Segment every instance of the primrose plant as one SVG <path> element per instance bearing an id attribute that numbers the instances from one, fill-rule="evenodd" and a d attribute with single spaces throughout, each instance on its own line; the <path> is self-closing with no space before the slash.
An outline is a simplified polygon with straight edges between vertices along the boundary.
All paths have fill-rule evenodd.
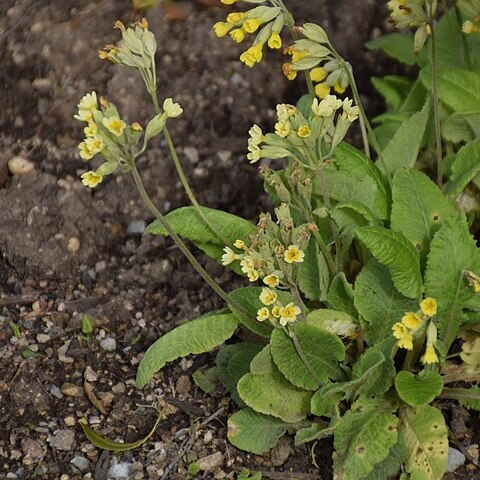
<path id="1" fill-rule="evenodd" d="M 372 128 L 360 100 L 352 66 L 339 55 L 320 26 L 310 23 L 297 27 L 283 0 L 222 0 L 225 5 L 244 3 L 248 9 L 229 13 L 225 21 L 213 26 L 218 37 L 229 35 L 236 43 L 252 40 L 239 59 L 251 68 L 262 60 L 265 48 L 279 50 L 288 35 L 293 41 L 282 50 L 289 57 L 281 69 L 290 81 L 304 75 L 307 93 L 295 105 L 279 104 L 274 132 L 265 132 L 256 124 L 250 129 L 247 158 L 252 164 L 261 161 L 260 173 L 275 208 L 259 215 L 257 224 L 225 212 L 200 206 L 189 186 L 167 126 L 183 109 L 169 97 L 159 102 L 156 91 L 155 40 L 145 19 L 128 28 L 117 21 L 122 40 L 100 51 L 99 57 L 140 72 L 156 113 L 148 122 L 127 124 L 112 103 L 93 92 L 82 97 L 76 119 L 86 123 L 84 141 L 79 145 L 80 155 L 86 161 L 98 156 L 104 162 L 81 176 L 85 186 L 93 188 L 114 172 L 131 173 L 140 194 L 155 220 L 148 228 L 149 234 L 170 236 L 203 278 L 225 302 L 225 308 L 186 323 L 164 335 L 147 350 L 138 369 L 137 386 L 142 389 L 167 362 L 219 348 L 214 367 L 194 373 L 195 383 L 208 392 L 216 381 L 222 383 L 239 409 L 228 419 L 228 438 L 234 446 L 259 455 L 270 450 L 285 433 L 294 435 L 296 446 L 333 436 L 333 478 L 346 480 L 402 478 L 440 480 L 446 470 L 449 438 L 443 410 L 452 400 L 467 408 L 480 411 L 480 355 L 480 251 L 473 236 L 479 208 L 474 196 L 480 185 L 480 95 L 479 3 L 474 0 L 459 0 L 452 6 L 431 0 L 392 0 L 386 4 L 399 31 L 369 43 L 369 48 L 381 48 L 390 55 L 420 68 L 417 81 L 392 76 L 373 80 L 386 99 L 388 110 Z M 192 204 L 163 215 L 148 196 L 135 163 L 158 134 L 164 136 L 180 179 Z M 207 254 L 246 279 L 246 286 L 227 292 L 217 284 L 188 249 L 183 239 L 188 239 Z M 363 139 L 363 152 L 344 141 L 351 124 L 359 120 Z M 233 336 L 238 328 L 250 330 L 257 341 L 241 341 Z M 352 98 L 342 97 L 350 89 Z"/>

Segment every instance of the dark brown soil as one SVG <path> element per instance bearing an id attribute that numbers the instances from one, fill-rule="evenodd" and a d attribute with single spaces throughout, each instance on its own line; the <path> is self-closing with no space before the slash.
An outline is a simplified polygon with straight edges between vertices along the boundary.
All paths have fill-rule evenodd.
<path id="1" fill-rule="evenodd" d="M 271 478 L 330 478 L 331 445 L 323 441 L 314 450 L 320 472 L 313 466 L 309 447 L 294 448 L 290 438 L 264 458 L 246 454 L 226 443 L 226 417 L 235 409 L 223 391 L 213 397 L 206 396 L 192 382 L 191 373 L 214 358 L 209 354 L 171 364 L 141 392 L 134 387 L 135 372 L 142 354 L 153 341 L 179 323 L 222 305 L 168 240 L 140 233 L 152 219 L 140 201 L 130 176 L 113 176 L 93 192 L 81 186 L 78 176 L 86 169 L 76 152 L 82 129 L 72 118 L 79 98 L 93 89 L 115 102 L 126 119 L 143 122 L 152 112 L 138 74 L 100 61 L 95 50 L 116 40 L 118 32 L 111 30 L 116 18 L 128 23 L 138 18 L 127 0 L 3 0 L 0 5 L 0 470 L 0 478 L 97 479 L 118 478 L 122 465 L 131 479 L 186 479 L 189 463 L 212 454 L 220 455 L 216 470 L 197 478 L 232 478 L 243 466 L 272 473 Z M 162 7 L 151 10 L 147 17 L 160 45 L 157 57 L 159 97 L 171 96 L 184 107 L 184 115 L 172 124 L 171 130 L 193 188 L 202 204 L 252 218 L 268 205 L 256 167 L 249 165 L 245 157 L 246 133 L 253 122 L 271 127 L 276 103 L 295 100 L 301 93 L 300 84 L 289 84 L 280 73 L 281 58 L 273 54 L 251 71 L 238 62 L 239 48 L 226 39 L 218 40 L 210 27 L 225 15 L 225 8 L 206 7 L 204 2 L 190 0 L 175 3 L 184 17 L 174 22 Z M 319 21 L 329 30 L 339 50 L 353 62 L 370 113 L 378 113 L 383 106 L 372 93 L 368 77 L 385 73 L 386 62 L 363 50 L 363 42 L 385 29 L 383 1 L 359 2 L 350 0 L 291 2 L 299 20 Z M 164 145 L 159 141 L 137 165 L 158 207 L 165 212 L 187 203 Z M 156 413 L 143 405 L 160 406 L 167 417 L 149 441 L 138 449 L 112 457 L 87 442 L 77 421 L 84 417 L 108 437 L 133 441 L 150 431 Z M 209 272 L 228 290 L 242 282 L 203 255 L 199 256 Z M 7 162 L 17 155 L 34 164 L 32 172 L 12 176 Z M 96 329 L 88 338 L 81 335 L 81 319 L 87 313 Z M 94 406 L 83 390 L 85 378 L 94 388 L 93 393 L 101 405 Z M 465 470 L 454 478 L 479 478 L 477 472 Z M 20 339 L 14 335 L 10 323 L 20 327 Z M 40 354 L 28 359 L 21 355 L 26 351 Z"/>

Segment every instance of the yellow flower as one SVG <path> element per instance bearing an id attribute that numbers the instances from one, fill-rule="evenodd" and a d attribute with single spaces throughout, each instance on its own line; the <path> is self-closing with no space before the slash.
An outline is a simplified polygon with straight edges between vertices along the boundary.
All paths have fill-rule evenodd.
<path id="1" fill-rule="evenodd" d="M 241 260 L 240 264 L 242 272 L 247 273 L 247 274 L 251 272 L 255 269 L 255 263 L 252 257 L 248 256 L 246 256 Z"/>
<path id="2" fill-rule="evenodd" d="M 109 132 L 116 136 L 120 136 L 123 132 L 123 131 L 126 127 L 126 123 L 118 117 L 116 116 L 110 116 L 112 117 L 104 118 L 103 121 L 103 125 L 107 128 Z"/>
<path id="3" fill-rule="evenodd" d="M 254 18 L 250 19 L 247 19 L 243 24 L 243 30 L 248 33 L 253 33 L 258 30 L 258 29 L 263 22 L 260 18 Z"/>
<path id="4" fill-rule="evenodd" d="M 430 317 L 435 316 L 437 312 L 437 303 L 435 299 L 431 297 L 427 297 L 420 303 L 420 307 L 421 309 L 423 314 Z"/>
<path id="5" fill-rule="evenodd" d="M 234 4 L 234 3 L 239 0 L 221 0 L 222 3 L 226 5 L 230 5 Z"/>
<path id="6" fill-rule="evenodd" d="M 85 141 L 82 141 L 78 146 L 79 150 L 80 150 L 79 154 L 82 159 L 86 160 L 90 160 L 94 156 L 89 150 Z"/>
<path id="7" fill-rule="evenodd" d="M 295 306 L 292 302 L 285 306 L 286 307 L 281 307 L 280 310 L 280 324 L 284 326 L 288 323 L 290 323 L 294 322 L 299 314 L 301 313 L 301 309 L 297 306 Z"/>
<path id="8" fill-rule="evenodd" d="M 397 344 L 399 348 L 404 348 L 408 350 L 413 350 L 413 335 L 411 332 L 403 323 L 398 322 L 392 326 L 393 336 L 398 339 Z"/>
<path id="9" fill-rule="evenodd" d="M 275 318 L 279 318 L 280 316 L 280 309 L 281 307 L 277 305 L 274 305 L 272 309 L 272 314 Z"/>
<path id="10" fill-rule="evenodd" d="M 143 129 L 140 123 L 136 122 L 134 122 L 131 126 L 131 127 L 133 130 L 138 132 L 143 130 Z"/>
<path id="11" fill-rule="evenodd" d="M 246 246 L 244 241 L 238 239 L 234 242 L 234 246 L 239 249 L 244 250 L 248 250 L 248 248 Z"/>
<path id="12" fill-rule="evenodd" d="M 279 284 L 279 278 L 278 276 L 274 274 L 271 274 L 263 278 L 263 282 L 268 286 L 272 288 L 274 288 L 278 286 Z"/>
<path id="13" fill-rule="evenodd" d="M 344 88 L 341 84 L 337 82 L 334 86 L 334 90 L 339 94 L 343 94 L 345 92 L 346 88 Z"/>
<path id="14" fill-rule="evenodd" d="M 303 59 L 303 58 L 307 57 L 308 53 L 308 52 L 301 50 L 296 49 L 292 47 L 289 47 L 284 50 L 285 55 L 286 54 L 287 54 L 291 55 L 293 63 L 294 62 L 296 62 Z"/>
<path id="15" fill-rule="evenodd" d="M 265 305 L 270 305 L 274 304 L 277 300 L 277 296 L 276 292 L 268 288 L 264 287 L 259 297 L 260 301 Z"/>
<path id="16" fill-rule="evenodd" d="M 92 171 L 90 171 L 81 175 L 82 183 L 85 187 L 86 186 L 90 188 L 93 188 L 102 182 L 103 178 L 102 175 L 100 175 Z"/>
<path id="17" fill-rule="evenodd" d="M 249 67 L 254 67 L 255 63 L 259 63 L 263 58 L 263 54 L 262 50 L 263 48 L 263 44 L 258 44 L 251 47 L 244 52 L 240 56 L 240 60 L 244 63 Z"/>
<path id="18" fill-rule="evenodd" d="M 213 27 L 214 31 L 217 36 L 217 37 L 221 37 L 225 36 L 229 32 L 232 27 L 233 26 L 229 24 L 224 22 L 216 22 Z"/>
<path id="19" fill-rule="evenodd" d="M 282 41 L 280 36 L 278 32 L 272 32 L 272 33 L 267 43 L 269 48 L 274 49 L 280 49 L 282 45 Z"/>
<path id="20" fill-rule="evenodd" d="M 227 23 L 232 24 L 234 24 L 240 21 L 244 18 L 245 14 L 246 13 L 240 12 L 233 12 L 229 14 L 228 15 L 226 19 Z"/>
<path id="21" fill-rule="evenodd" d="M 88 93 L 82 97 L 79 104 L 77 106 L 79 110 L 87 110 L 92 112 L 96 111 L 98 107 L 97 100 L 97 95 L 95 91 L 90 92 L 92 93 Z"/>
<path id="22" fill-rule="evenodd" d="M 290 264 L 294 263 L 302 263 L 304 260 L 304 253 L 303 251 L 299 249 L 297 245 L 290 245 L 284 253 L 284 261 Z"/>
<path id="23" fill-rule="evenodd" d="M 467 34 L 478 33 L 480 30 L 477 25 L 476 25 L 471 21 L 468 20 L 463 23 L 462 28 L 463 33 Z"/>
<path id="24" fill-rule="evenodd" d="M 310 73 L 311 79 L 314 82 L 322 82 L 327 77 L 328 73 L 327 71 L 320 67 L 317 67 L 312 69 Z"/>
<path id="25" fill-rule="evenodd" d="M 235 29 L 230 32 L 230 34 L 231 38 L 237 43 L 241 43 L 244 39 L 245 38 L 245 34 L 243 30 L 241 29 Z"/>
<path id="26" fill-rule="evenodd" d="M 439 359 L 435 349 L 432 343 L 427 343 L 426 349 L 424 354 L 421 358 L 421 362 L 424 364 L 429 364 L 438 363 Z"/>
<path id="27" fill-rule="evenodd" d="M 291 81 L 295 79 L 298 75 L 298 72 L 294 70 L 292 70 L 286 75 L 287 79 Z"/>
<path id="28" fill-rule="evenodd" d="M 302 138 L 307 138 L 311 135 L 311 131 L 308 125 L 303 125 L 299 127 L 297 131 L 298 136 Z"/>
<path id="29" fill-rule="evenodd" d="M 422 322 L 422 320 L 416 313 L 410 312 L 406 312 L 404 316 L 402 318 L 402 322 L 407 328 L 411 330 L 415 330 L 419 327 Z"/>
<path id="30" fill-rule="evenodd" d="M 319 98 L 323 99 L 328 95 L 330 94 L 331 88 L 330 86 L 325 83 L 320 83 L 315 86 L 315 93 Z"/>
<path id="31" fill-rule="evenodd" d="M 228 265 L 239 258 L 238 254 L 235 253 L 230 247 L 226 246 L 223 250 L 225 252 L 222 256 L 222 265 L 226 266 L 227 265 Z"/>
<path id="32" fill-rule="evenodd" d="M 259 275 L 258 271 L 254 269 L 254 270 L 251 271 L 247 273 L 248 280 L 251 282 L 254 282 L 258 280 L 259 276 Z"/>
<path id="33" fill-rule="evenodd" d="M 317 98 L 313 100 L 311 109 L 315 116 L 323 117 L 327 117 L 333 115 L 335 111 L 342 107 L 343 102 L 334 95 L 327 95 L 324 99 L 319 102 Z"/>
<path id="34" fill-rule="evenodd" d="M 266 320 L 269 318 L 270 314 L 268 308 L 264 307 L 257 311 L 257 320 L 261 322 Z"/>
<path id="35" fill-rule="evenodd" d="M 98 132 L 98 130 L 97 126 L 94 122 L 90 122 L 84 129 L 85 136 L 87 137 L 91 137 L 95 136 Z"/>
<path id="36" fill-rule="evenodd" d="M 355 121 L 358 117 L 359 113 L 359 107 L 357 106 L 352 106 L 352 100 L 347 97 L 347 98 L 344 99 L 343 104 L 343 109 L 344 113 L 347 117 L 347 119 L 351 122 Z"/>
<path id="37" fill-rule="evenodd" d="M 275 125 L 275 133 L 279 136 L 283 138 L 287 137 L 290 131 L 290 125 L 287 123 L 281 122 L 277 122 Z"/>
<path id="38" fill-rule="evenodd" d="M 179 103 L 174 103 L 172 98 L 166 98 L 163 103 L 163 109 L 168 118 L 175 118 L 179 116 L 183 113 L 183 110 Z"/>
<path id="39" fill-rule="evenodd" d="M 85 122 L 89 122 L 91 121 L 93 117 L 93 113 L 91 110 L 87 110 L 79 109 L 78 112 L 78 114 L 74 115 L 74 118 L 77 120 Z"/>

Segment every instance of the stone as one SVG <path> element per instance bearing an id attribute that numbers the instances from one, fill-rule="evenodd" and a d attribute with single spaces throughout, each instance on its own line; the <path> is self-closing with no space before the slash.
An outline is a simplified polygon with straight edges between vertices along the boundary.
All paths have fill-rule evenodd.
<path id="1" fill-rule="evenodd" d="M 70 462 L 72 465 L 82 473 L 87 473 L 90 469 L 90 461 L 86 458 L 82 456 L 75 456 Z"/>
<path id="2" fill-rule="evenodd" d="M 132 463 L 122 462 L 113 465 L 109 468 L 107 476 L 110 480 L 129 480 L 131 475 Z"/>
<path id="3" fill-rule="evenodd" d="M 120 382 L 118 383 L 112 387 L 112 390 L 113 394 L 117 395 L 125 393 L 126 389 L 126 387 L 124 383 Z"/>
<path id="4" fill-rule="evenodd" d="M 46 343 L 51 340 L 51 337 L 49 335 L 45 334 L 37 334 L 36 339 L 38 343 L 42 344 Z"/>
<path id="5" fill-rule="evenodd" d="M 452 473 L 464 464 L 466 460 L 466 458 L 464 454 L 455 448 L 449 447 L 447 465 L 446 472 Z"/>
<path id="6" fill-rule="evenodd" d="M 32 172 L 35 168 L 34 164 L 30 161 L 20 156 L 15 156 L 8 161 L 8 169 L 12 175 L 23 175 Z"/>
<path id="7" fill-rule="evenodd" d="M 87 366 L 84 372 L 84 378 L 89 382 L 94 382 L 98 380 L 98 376 L 93 370 L 90 366 Z"/>
<path id="8" fill-rule="evenodd" d="M 73 431 L 64 429 L 65 430 L 60 430 L 55 434 L 48 439 L 48 441 L 51 447 L 63 451 L 68 451 L 73 449 L 75 445 L 75 435 Z"/>
<path id="9" fill-rule="evenodd" d="M 100 346 L 103 350 L 112 352 L 116 350 L 117 346 L 116 340 L 112 337 L 108 337 L 100 341 Z"/>
<path id="10" fill-rule="evenodd" d="M 67 382 L 61 386 L 61 393 L 66 396 L 75 397 L 79 398 L 83 396 L 84 394 L 83 388 L 77 385 Z"/>
<path id="11" fill-rule="evenodd" d="M 68 241 L 67 248 L 70 253 L 76 253 L 79 251 L 80 247 L 80 240 L 76 237 L 71 237 Z"/>
<path id="12" fill-rule="evenodd" d="M 191 386 L 191 382 L 189 377 L 185 375 L 181 375 L 183 376 L 180 376 L 176 383 L 176 391 L 181 395 L 186 395 L 190 392 Z"/>
<path id="13" fill-rule="evenodd" d="M 197 462 L 201 471 L 208 473 L 209 472 L 213 472 L 221 466 L 223 462 L 223 456 L 221 452 L 217 452 L 215 453 L 199 459 Z"/>
<path id="14" fill-rule="evenodd" d="M 22 439 L 21 446 L 23 454 L 30 460 L 34 462 L 40 460 L 45 452 L 39 442 L 31 438 L 27 437 Z"/>
<path id="15" fill-rule="evenodd" d="M 71 415 L 64 418 L 64 422 L 67 427 L 71 427 L 75 425 L 76 421 L 74 417 Z"/>
<path id="16" fill-rule="evenodd" d="M 51 394 L 55 397 L 59 399 L 61 399 L 64 397 L 60 389 L 55 385 L 51 385 L 50 389 L 49 390 Z"/>
<path id="17" fill-rule="evenodd" d="M 130 222 L 127 228 L 127 232 L 131 235 L 136 235 L 134 234 L 140 235 L 145 231 L 146 225 L 145 221 L 141 220 L 137 220 Z"/>
<path id="18" fill-rule="evenodd" d="M 185 147 L 184 149 L 184 153 L 188 160 L 194 164 L 198 163 L 199 159 L 199 154 L 198 150 L 194 147 Z"/>

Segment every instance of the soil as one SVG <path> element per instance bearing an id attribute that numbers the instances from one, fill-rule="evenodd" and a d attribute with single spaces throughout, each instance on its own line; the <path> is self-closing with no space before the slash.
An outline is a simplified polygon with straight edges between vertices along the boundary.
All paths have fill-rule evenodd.
<path id="1" fill-rule="evenodd" d="M 3 0 L 0 9 L 0 478 L 78 479 L 82 478 L 186 479 L 188 464 L 200 458 L 212 468 L 196 478 L 233 478 L 245 466 L 265 472 L 265 478 L 331 479 L 331 444 L 323 441 L 314 448 L 295 448 L 289 437 L 269 454 L 259 458 L 237 450 L 226 442 L 226 418 L 235 408 L 224 391 L 209 397 L 196 387 L 190 377 L 196 369 L 213 361 L 213 353 L 172 363 L 142 391 L 135 388 L 135 373 L 143 352 L 160 336 L 182 322 L 222 305 L 168 239 L 141 233 L 152 218 L 141 203 L 131 178 L 122 174 L 110 177 L 95 192 L 82 187 L 78 177 L 85 169 L 76 149 L 83 132 L 72 116 L 83 93 L 95 90 L 114 102 L 128 121 L 142 121 L 153 114 L 137 73 L 100 61 L 95 50 L 115 41 L 119 33 L 111 28 L 117 18 L 128 24 L 140 17 L 127 0 Z M 170 95 L 184 107 L 184 114 L 170 126 L 192 187 L 202 204 L 253 219 L 268 206 L 256 166 L 249 165 L 245 157 L 247 131 L 253 122 L 271 128 L 276 103 L 295 100 L 301 94 L 300 85 L 286 82 L 280 71 L 281 60 L 273 52 L 256 68 L 249 70 L 238 61 L 240 48 L 227 39 L 219 40 L 211 33 L 213 23 L 224 18 L 226 10 L 211 0 L 190 0 L 152 9 L 147 15 L 158 42 L 157 68 L 160 99 Z M 382 1 L 321 0 L 292 3 L 297 20 L 317 21 L 326 27 L 339 51 L 352 61 L 368 111 L 375 115 L 384 107 L 369 84 L 369 76 L 392 73 L 389 62 L 363 49 L 363 42 L 388 28 Z M 137 164 L 156 205 L 165 213 L 187 203 L 164 144 L 158 141 Z M 155 412 L 144 405 L 160 406 L 166 417 L 149 441 L 140 448 L 117 455 L 102 452 L 87 441 L 77 421 L 83 418 L 109 438 L 135 441 L 147 433 L 155 421 Z M 228 290 L 243 282 L 196 251 L 208 271 Z M 11 160 L 15 157 L 26 160 L 29 172 L 12 175 Z M 450 478 L 480 478 L 469 464 Z M 85 314 L 93 321 L 94 333 L 83 336 L 81 326 Z M 471 419 L 467 419 L 467 435 L 471 435 Z"/>

